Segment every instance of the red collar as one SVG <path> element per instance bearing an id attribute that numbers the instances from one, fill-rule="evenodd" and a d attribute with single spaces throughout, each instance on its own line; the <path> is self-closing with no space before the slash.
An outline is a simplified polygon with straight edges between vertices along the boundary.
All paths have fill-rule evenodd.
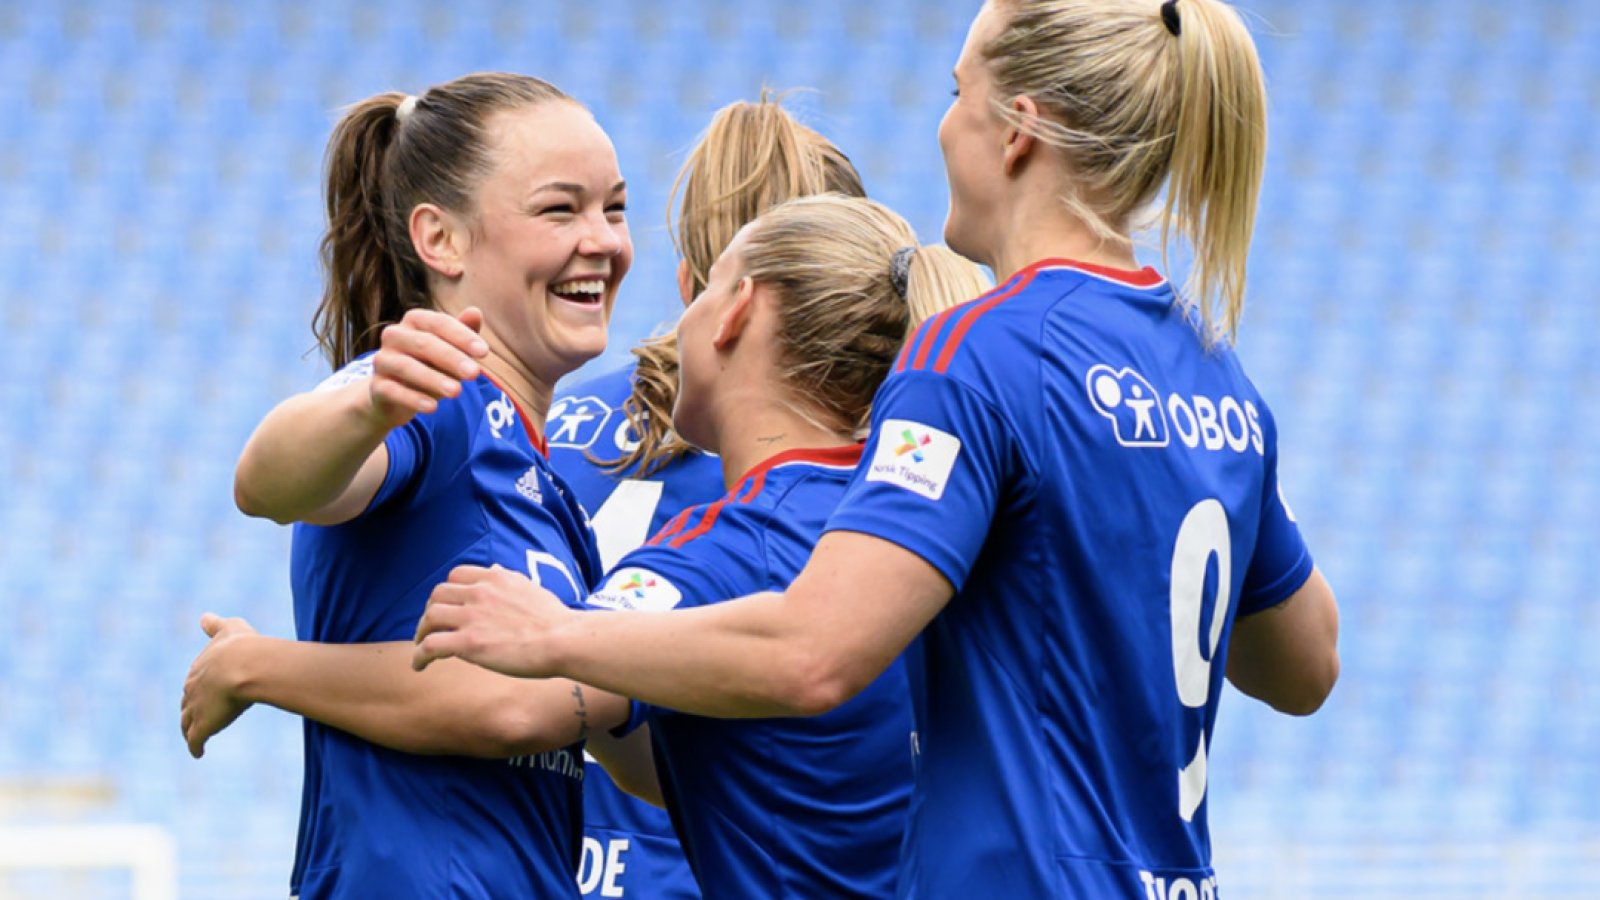
<path id="1" fill-rule="evenodd" d="M 861 443 L 824 448 L 795 448 L 778 453 L 755 466 L 738 479 L 737 484 L 753 477 L 762 477 L 775 468 L 788 463 L 805 462 L 834 467 L 855 467 L 860 461 L 865 445 Z"/>
<path id="2" fill-rule="evenodd" d="M 1108 267 L 1064 258 L 1051 258 L 1041 260 L 1023 268 L 1012 276 L 1035 274 L 1043 270 L 1065 268 L 1092 275 L 1131 287 L 1147 289 L 1158 286 L 1165 282 L 1164 276 L 1152 267 L 1147 266 L 1141 269 L 1131 270 Z"/>

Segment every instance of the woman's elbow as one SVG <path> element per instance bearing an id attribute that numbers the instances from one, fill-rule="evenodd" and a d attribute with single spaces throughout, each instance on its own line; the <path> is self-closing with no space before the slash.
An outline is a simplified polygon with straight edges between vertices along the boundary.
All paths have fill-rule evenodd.
<path id="1" fill-rule="evenodd" d="M 511 703 L 501 703 L 486 711 L 475 728 L 473 755 L 491 758 L 507 758 L 539 754 L 562 748 L 579 739 L 577 734 L 557 734 L 558 730 L 537 710 L 525 709 Z"/>
<path id="2" fill-rule="evenodd" d="M 291 524 L 299 520 L 298 516 L 270 502 L 259 489 L 246 463 L 242 461 L 236 470 L 233 488 L 234 503 L 239 511 L 248 517 L 268 519 L 280 525 Z"/>
<path id="3" fill-rule="evenodd" d="M 789 675 L 783 688 L 780 703 L 790 715 L 808 717 L 825 714 L 846 703 L 862 690 L 871 679 L 862 679 L 858 668 L 844 661 L 818 655 L 806 655 L 789 667 Z"/>
<path id="4" fill-rule="evenodd" d="M 236 473 L 233 488 L 234 503 L 239 511 L 245 515 L 254 518 L 270 518 L 268 509 L 251 490 L 247 480 L 242 473 Z"/>
<path id="5" fill-rule="evenodd" d="M 1297 716 L 1308 716 L 1318 711 L 1330 696 L 1340 674 L 1340 661 L 1336 649 L 1331 649 L 1319 663 L 1306 669 L 1289 690 L 1271 700 L 1272 707 L 1281 713 Z"/>

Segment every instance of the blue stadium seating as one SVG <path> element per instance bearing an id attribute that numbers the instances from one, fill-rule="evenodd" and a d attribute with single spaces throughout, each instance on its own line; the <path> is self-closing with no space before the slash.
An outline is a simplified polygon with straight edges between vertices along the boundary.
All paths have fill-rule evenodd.
<path id="1" fill-rule="evenodd" d="M 504 68 L 544 75 L 585 101 L 613 135 L 629 180 L 637 262 L 616 311 L 612 348 L 587 371 L 609 368 L 678 309 L 663 215 L 674 170 L 715 107 L 767 87 L 814 87 L 791 102 L 853 156 L 874 194 L 904 212 L 926 239 L 938 237 L 946 203 L 935 135 L 970 10 L 968 0 L 681 0 L 467 0 L 442 6 L 410 0 L 0 2 L 0 384 L 0 623 L 0 779 L 110 779 L 117 799 L 96 818 L 160 822 L 179 838 L 185 897 L 282 896 L 292 851 L 300 767 L 298 722 L 274 711 L 251 713 L 195 763 L 178 740 L 176 702 L 204 609 L 243 614 L 270 633 L 291 634 L 285 530 L 238 516 L 231 506 L 231 465 L 250 428 L 274 402 L 320 377 L 307 323 L 318 296 L 319 158 L 338 106 L 382 89 L 417 89 L 473 69 Z M 1212 752 L 1211 815 L 1229 897 L 1566 896 L 1599 895 L 1600 607 L 1588 597 L 1600 523 L 1600 303 L 1600 0 L 1258 0 L 1250 4 L 1272 93 L 1272 146 L 1240 353 L 1278 414 L 1286 491 L 1343 604 L 1344 679 L 1323 713 L 1286 720 L 1235 694 L 1225 700 Z M 123 880 L 0 874 L 0 896 L 126 896 Z"/>

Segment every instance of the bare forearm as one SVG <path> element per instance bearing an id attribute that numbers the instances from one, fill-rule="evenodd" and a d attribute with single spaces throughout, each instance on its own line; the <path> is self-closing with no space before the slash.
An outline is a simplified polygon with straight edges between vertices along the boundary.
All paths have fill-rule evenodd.
<path id="1" fill-rule="evenodd" d="M 623 738 L 616 738 L 603 731 L 592 737 L 587 746 L 588 751 L 604 768 L 615 784 L 626 793 L 657 807 L 666 807 L 654 761 L 649 726 L 645 725 Z"/>
<path id="2" fill-rule="evenodd" d="M 365 382 L 356 382 L 334 390 L 297 395 L 281 403 L 260 424 L 244 448 L 236 470 L 235 499 L 240 509 L 250 515 L 270 518 L 281 523 L 315 520 L 319 513 L 340 499 L 349 489 L 374 451 L 381 445 L 390 427 L 372 414 Z"/>
<path id="3" fill-rule="evenodd" d="M 539 720 L 539 685 L 516 682 L 458 662 L 419 674 L 409 667 L 409 643 L 335 645 L 262 638 L 249 642 L 236 666 L 237 693 L 242 699 L 272 705 L 397 750 L 421 754 L 457 754 L 497 758 L 558 748 L 577 740 L 586 723 L 552 708 L 547 719 Z M 557 704 L 563 699 L 557 686 L 545 685 L 541 693 L 555 694 Z"/>
<path id="4" fill-rule="evenodd" d="M 561 674 L 596 687 L 685 712 L 727 718 L 807 715 L 822 712 L 829 699 L 823 695 L 827 680 L 803 636 L 784 633 L 780 594 L 762 594 L 729 603 L 662 613 L 634 612 L 573 612 L 548 637 L 551 657 Z"/>

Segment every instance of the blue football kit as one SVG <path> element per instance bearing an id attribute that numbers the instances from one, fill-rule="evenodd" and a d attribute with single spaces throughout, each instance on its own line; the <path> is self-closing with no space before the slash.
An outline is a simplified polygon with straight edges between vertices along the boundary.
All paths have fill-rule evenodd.
<path id="1" fill-rule="evenodd" d="M 707 898 L 882 898 L 893 893 L 912 777 L 909 689 L 903 663 L 898 660 L 855 698 L 821 717 L 748 720 L 708 718 L 635 703 L 633 719 L 649 721 L 662 788 L 685 853 Z M 603 587 L 588 599 L 596 608 L 658 610 L 723 601 L 759 592 L 784 590 L 802 569 L 861 457 L 860 445 L 822 450 L 797 450 L 778 454 L 744 476 L 721 500 L 685 511 L 607 574 Z"/>
<path id="2" fill-rule="evenodd" d="M 609 466 L 632 449 L 636 442 L 623 406 L 631 392 L 634 370 L 631 366 L 559 390 L 553 402 L 546 427 L 551 463 L 571 487 L 578 502 L 589 513 L 598 540 L 603 566 L 610 568 L 627 552 L 639 546 L 672 516 L 695 504 L 713 501 L 726 491 L 720 464 L 716 457 L 693 451 L 644 476 L 634 466 L 618 472 Z M 584 789 L 584 847 L 578 882 L 584 897 L 633 898 L 637 900 L 692 900 L 700 895 L 666 812 L 622 792 L 597 762 L 588 761 Z"/>
<path id="3" fill-rule="evenodd" d="M 1224 342 L 1202 342 L 1196 316 L 1154 269 L 1127 272 L 1053 259 L 1025 268 L 989 294 L 932 318 L 916 331 L 876 398 L 865 459 L 827 528 L 879 536 L 921 557 L 948 579 L 956 593 L 907 653 L 916 722 L 916 779 L 900 873 L 900 896 L 1102 897 L 1209 900 L 1217 895 L 1206 816 L 1207 761 L 1233 622 L 1285 601 L 1311 575 L 1312 559 L 1277 489 L 1277 432 L 1269 410 Z"/>
<path id="4" fill-rule="evenodd" d="M 525 573 L 566 602 L 577 603 L 597 580 L 601 568 L 583 512 L 548 465 L 540 436 L 509 396 L 485 376 L 464 384 L 459 397 L 442 400 L 433 414 L 418 416 L 387 435 L 388 470 L 376 495 L 362 515 L 337 526 L 296 525 L 291 560 L 297 636 L 302 640 L 341 643 L 410 640 L 432 589 L 458 564 L 499 565 Z M 411 755 L 383 748 L 317 722 L 305 722 L 305 772 L 299 838 L 290 891 L 303 900 L 330 898 L 509 898 L 578 896 L 574 879 L 580 850 L 582 745 L 506 760 Z M 331 387 L 370 375 L 370 356 L 347 365 L 324 385 Z"/>

